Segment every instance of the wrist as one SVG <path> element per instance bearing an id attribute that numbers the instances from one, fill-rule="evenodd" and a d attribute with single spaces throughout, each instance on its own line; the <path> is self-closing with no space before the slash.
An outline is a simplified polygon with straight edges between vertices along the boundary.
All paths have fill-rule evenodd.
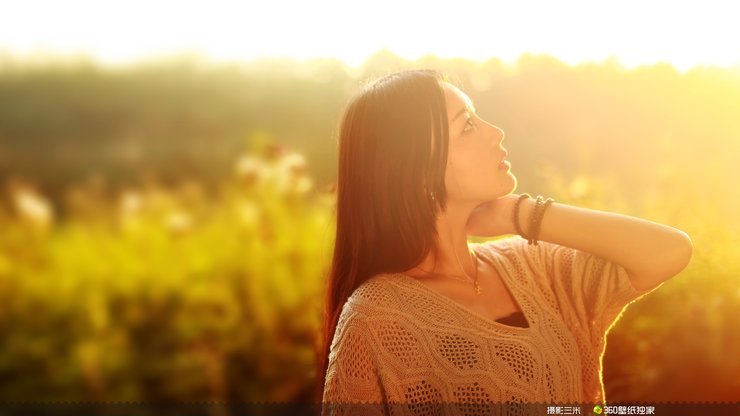
<path id="1" fill-rule="evenodd" d="M 530 225 L 535 214 L 536 202 L 536 198 L 524 198 L 520 203 L 518 209 L 518 215 L 519 229 L 523 231 L 523 234 L 516 233 L 526 239 L 530 237 L 532 232 Z"/>
<path id="2" fill-rule="evenodd" d="M 529 244 L 537 245 L 540 234 L 542 220 L 548 207 L 554 202 L 554 199 L 540 196 L 533 198 L 528 194 L 520 194 L 517 199 L 514 206 L 512 216 L 512 222 L 516 234 L 528 240 Z"/>

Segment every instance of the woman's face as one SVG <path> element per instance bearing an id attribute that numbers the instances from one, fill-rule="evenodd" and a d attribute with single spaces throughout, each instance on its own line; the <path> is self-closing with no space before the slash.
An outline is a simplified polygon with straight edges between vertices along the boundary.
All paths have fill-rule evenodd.
<path id="1" fill-rule="evenodd" d="M 510 171 L 509 161 L 504 162 L 507 151 L 501 146 L 505 133 L 499 128 L 481 119 L 477 114 L 470 98 L 456 87 L 446 82 L 442 84 L 445 91 L 449 129 L 449 146 L 445 182 L 448 201 L 453 202 L 473 203 L 477 204 L 507 195 L 515 190 L 517 183 L 516 178 Z"/>

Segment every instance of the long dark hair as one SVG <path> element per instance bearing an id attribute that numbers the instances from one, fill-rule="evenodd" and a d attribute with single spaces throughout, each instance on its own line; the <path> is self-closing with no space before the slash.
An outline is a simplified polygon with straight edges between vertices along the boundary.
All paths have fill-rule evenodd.
<path id="1" fill-rule="evenodd" d="M 326 289 L 323 336 L 320 350 L 316 397 L 321 401 L 331 343 L 342 307 L 354 290 L 376 273 L 405 271 L 420 263 L 430 251 L 436 251 L 435 219 L 438 211 L 445 209 L 446 196 L 444 182 L 449 137 L 445 97 L 442 83 L 446 78 L 434 70 L 411 70 L 392 74 L 367 85 L 348 102 L 339 131 L 339 161 L 338 165 L 336 235 L 332 263 Z"/>

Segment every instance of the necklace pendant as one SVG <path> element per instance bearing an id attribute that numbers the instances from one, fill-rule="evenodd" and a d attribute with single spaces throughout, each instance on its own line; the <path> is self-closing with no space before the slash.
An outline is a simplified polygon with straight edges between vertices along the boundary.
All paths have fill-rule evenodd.
<path id="1" fill-rule="evenodd" d="M 477 282 L 474 285 L 475 290 L 477 295 L 481 295 L 482 293 L 482 291 L 480 287 Z"/>

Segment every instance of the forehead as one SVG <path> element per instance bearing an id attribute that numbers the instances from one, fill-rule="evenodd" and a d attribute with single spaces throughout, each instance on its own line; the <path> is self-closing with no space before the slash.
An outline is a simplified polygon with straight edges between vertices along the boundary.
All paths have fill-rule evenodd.
<path id="1" fill-rule="evenodd" d="M 474 108 L 471 99 L 467 95 L 454 85 L 445 82 L 443 85 L 447 107 L 448 119 L 451 119 L 457 113 L 465 108 Z"/>

